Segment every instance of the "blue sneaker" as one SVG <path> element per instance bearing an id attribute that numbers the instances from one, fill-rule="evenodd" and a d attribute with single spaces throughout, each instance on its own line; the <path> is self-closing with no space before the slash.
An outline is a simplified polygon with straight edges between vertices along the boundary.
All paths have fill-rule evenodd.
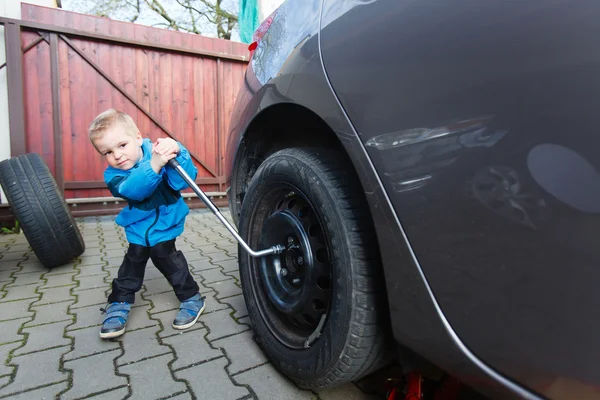
<path id="1" fill-rule="evenodd" d="M 127 322 L 131 306 L 129 303 L 123 302 L 112 302 L 106 309 L 102 308 L 100 310 L 107 314 L 107 315 L 103 321 L 102 327 L 100 333 L 100 337 L 104 339 L 114 338 L 122 335 L 125 331 L 125 326 Z"/>
<path id="2" fill-rule="evenodd" d="M 181 330 L 189 328 L 194 325 L 197 321 L 201 313 L 204 311 L 205 307 L 204 297 L 201 297 L 199 293 L 194 296 L 186 300 L 180 304 L 179 311 L 174 320 L 172 324 L 173 328 L 176 329 Z"/>

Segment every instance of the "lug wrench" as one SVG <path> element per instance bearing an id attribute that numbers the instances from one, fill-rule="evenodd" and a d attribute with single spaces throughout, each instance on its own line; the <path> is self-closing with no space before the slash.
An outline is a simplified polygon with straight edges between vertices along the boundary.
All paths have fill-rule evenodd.
<path id="1" fill-rule="evenodd" d="M 285 247 L 281 245 L 276 245 L 268 249 L 257 251 L 253 251 L 243 239 L 241 238 L 236 230 L 222 214 L 218 208 L 195 183 L 189 176 L 187 173 L 175 159 L 170 159 L 167 164 L 172 168 L 175 169 L 184 180 L 200 198 L 206 205 L 242 246 L 252 257 L 260 257 L 275 254 L 280 254 L 285 251 Z"/>

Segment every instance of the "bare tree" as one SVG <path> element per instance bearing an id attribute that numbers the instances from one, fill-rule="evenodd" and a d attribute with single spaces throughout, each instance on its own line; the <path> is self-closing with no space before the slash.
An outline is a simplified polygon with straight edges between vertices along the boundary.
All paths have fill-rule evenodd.
<path id="1" fill-rule="evenodd" d="M 62 5 L 64 9 L 92 14 L 113 19 L 142 23 L 154 26 L 159 26 L 168 29 L 206 35 L 211 32 L 219 38 L 230 40 L 238 21 L 236 8 L 237 0 L 62 0 Z"/>

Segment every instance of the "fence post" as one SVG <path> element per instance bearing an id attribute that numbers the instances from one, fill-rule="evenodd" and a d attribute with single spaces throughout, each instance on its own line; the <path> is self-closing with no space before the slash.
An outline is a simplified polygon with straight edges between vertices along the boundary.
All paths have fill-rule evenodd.
<path id="1" fill-rule="evenodd" d="M 9 112 L 9 119 L 11 150 L 11 157 L 26 154 L 25 123 L 24 92 L 23 89 L 23 65 L 21 45 L 21 27 L 18 23 L 10 22 L 4 23 L 5 31 L 7 81 Z"/>
<path id="2" fill-rule="evenodd" d="M 55 180 L 62 196 L 64 196 L 64 179 L 63 156 L 62 130 L 61 111 L 59 57 L 58 35 L 55 33 L 50 33 L 50 56 L 52 103 L 52 111 L 54 142 L 55 166 Z"/>

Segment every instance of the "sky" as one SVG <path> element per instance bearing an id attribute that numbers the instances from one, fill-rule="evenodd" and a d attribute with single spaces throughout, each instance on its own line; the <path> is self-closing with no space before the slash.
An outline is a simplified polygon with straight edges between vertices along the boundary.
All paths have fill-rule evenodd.
<path id="1" fill-rule="evenodd" d="M 62 5 L 63 9 L 82 13 L 91 13 L 97 3 L 108 3 L 111 1 L 99 0 L 62 0 Z M 152 26 L 153 25 L 166 22 L 162 17 L 155 13 L 146 6 L 143 10 L 139 17 L 135 22 L 139 24 Z M 183 8 L 177 4 L 176 0 L 161 0 L 160 2 L 171 17 L 175 19 L 184 12 Z M 203 22 L 200 28 L 202 36 L 216 37 L 216 30 L 215 26 L 207 22 Z M 239 0 L 223 0 L 222 7 L 227 10 L 236 14 L 239 12 Z M 132 15 L 131 13 L 117 12 L 112 19 L 127 21 Z M 232 34 L 231 41 L 240 41 L 239 32 L 236 26 Z"/>

